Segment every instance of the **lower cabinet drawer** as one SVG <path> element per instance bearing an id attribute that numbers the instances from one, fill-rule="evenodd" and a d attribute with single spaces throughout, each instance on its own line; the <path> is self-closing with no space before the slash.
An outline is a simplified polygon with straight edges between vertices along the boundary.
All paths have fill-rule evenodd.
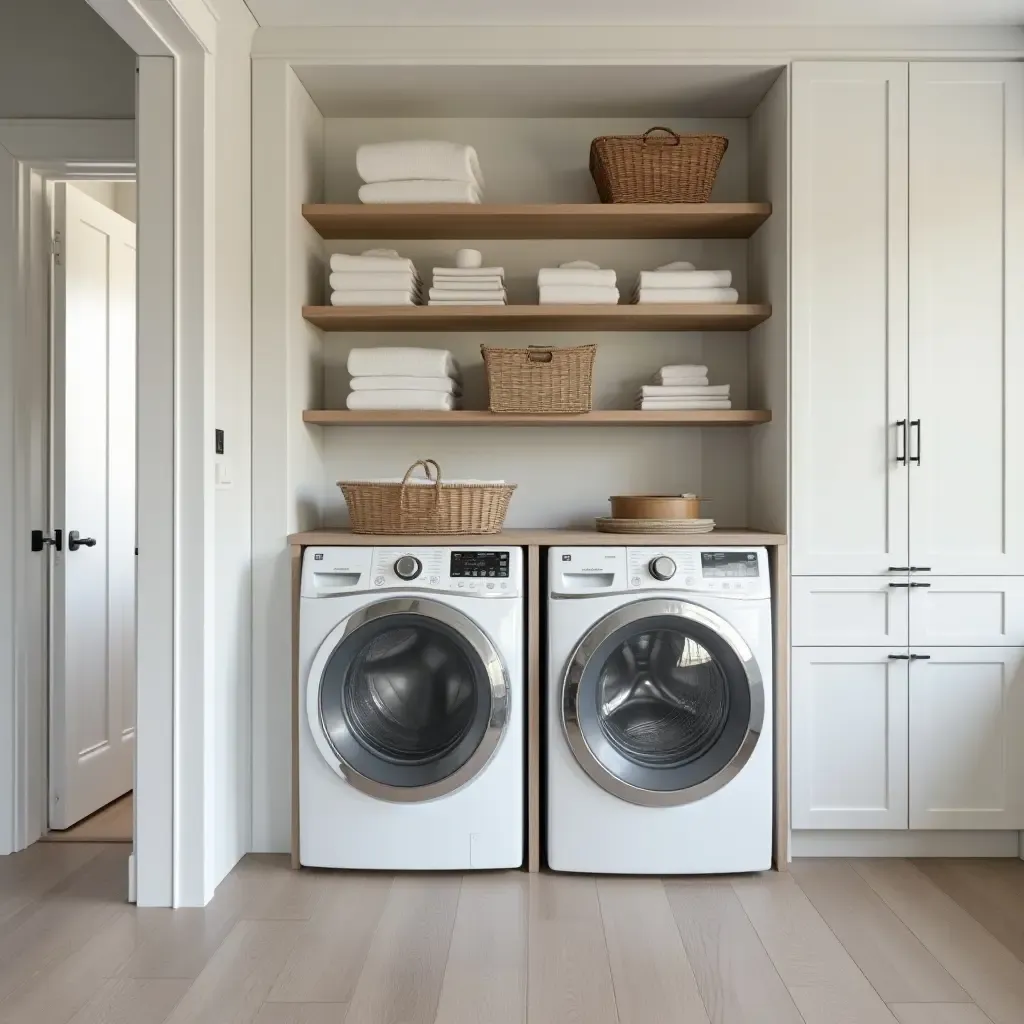
<path id="1" fill-rule="evenodd" d="M 792 584 L 791 629 L 793 646 L 893 646 L 894 650 L 908 644 L 908 626 L 909 576 L 897 577 L 793 577 Z"/>
<path id="2" fill-rule="evenodd" d="M 910 593 L 910 644 L 926 646 L 1002 646 L 1013 647 L 1024 646 L 1024 577 L 933 577 L 915 575 Z"/>

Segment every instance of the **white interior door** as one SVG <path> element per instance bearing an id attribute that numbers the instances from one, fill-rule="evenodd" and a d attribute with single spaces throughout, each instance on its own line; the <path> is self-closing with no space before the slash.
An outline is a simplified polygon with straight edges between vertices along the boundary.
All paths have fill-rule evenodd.
<path id="1" fill-rule="evenodd" d="M 49 825 L 57 830 L 68 827 L 132 789 L 135 722 L 135 480 L 136 226 L 68 184 L 55 186 L 55 224 L 60 248 L 54 265 L 53 526 L 63 532 L 61 550 L 54 552 L 51 625 Z"/>

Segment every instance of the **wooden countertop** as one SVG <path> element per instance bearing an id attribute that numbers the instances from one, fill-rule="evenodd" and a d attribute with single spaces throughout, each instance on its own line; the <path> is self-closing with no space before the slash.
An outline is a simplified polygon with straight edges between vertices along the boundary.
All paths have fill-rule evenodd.
<path id="1" fill-rule="evenodd" d="M 391 547 L 480 545 L 505 544 L 517 546 L 564 546 L 568 545 L 647 546 L 681 547 L 690 546 L 757 546 L 772 547 L 786 545 L 786 535 L 745 529 L 720 529 L 707 534 L 687 535 L 662 534 L 652 535 L 607 534 L 585 529 L 511 529 L 488 535 L 400 535 L 396 536 L 357 534 L 345 529 L 325 528 L 289 535 L 289 544 L 307 546 L 387 546 Z"/>

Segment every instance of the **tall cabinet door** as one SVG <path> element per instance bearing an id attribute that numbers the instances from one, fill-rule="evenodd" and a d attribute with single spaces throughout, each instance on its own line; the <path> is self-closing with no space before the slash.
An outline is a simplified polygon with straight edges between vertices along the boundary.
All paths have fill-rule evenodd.
<path id="1" fill-rule="evenodd" d="M 1024 181 L 1024 67 L 1018 63 L 915 63 L 910 70 L 910 401 L 911 417 L 910 526 L 911 562 L 944 574 L 1024 574 Z"/>
<path id="2" fill-rule="evenodd" d="M 908 65 L 901 63 L 795 63 L 793 74 L 792 125 L 792 568 L 794 575 L 874 575 L 908 563 L 907 470 L 903 457 L 907 416 L 907 107 Z"/>

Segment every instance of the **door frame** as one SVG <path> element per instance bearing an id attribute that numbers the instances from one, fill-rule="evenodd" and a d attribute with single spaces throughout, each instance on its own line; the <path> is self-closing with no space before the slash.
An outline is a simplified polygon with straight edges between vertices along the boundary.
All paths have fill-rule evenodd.
<path id="1" fill-rule="evenodd" d="M 29 530 L 47 526 L 48 459 L 33 459 L 33 445 L 48 451 L 49 393 L 49 240 L 44 185 L 47 178 L 126 178 L 138 166 L 139 294 L 137 510 L 139 541 L 137 607 L 138 674 L 134 888 L 139 906 L 202 906 L 211 898 L 215 881 L 207 870 L 205 852 L 209 798 L 204 784 L 211 743 L 205 715 L 205 685 L 213 666 L 213 503 L 212 456 L 205 442 L 213 416 L 213 288 L 204 280 L 212 259 L 212 66 L 217 20 L 202 0 L 155 4 L 142 0 L 88 0 L 138 56 L 136 121 L 0 121 L 0 236 L 15 240 L 9 251 L 0 250 L 0 409 L 10 408 L 13 415 L 0 421 L 0 478 L 12 481 L 10 502 L 0 502 L 0 578 L 12 581 L 0 590 L 0 651 L 12 652 L 0 665 L 0 748 L 12 753 L 0 756 L 0 855 L 25 848 L 43 833 L 46 798 L 46 736 L 45 603 L 48 560 L 29 551 Z"/>

